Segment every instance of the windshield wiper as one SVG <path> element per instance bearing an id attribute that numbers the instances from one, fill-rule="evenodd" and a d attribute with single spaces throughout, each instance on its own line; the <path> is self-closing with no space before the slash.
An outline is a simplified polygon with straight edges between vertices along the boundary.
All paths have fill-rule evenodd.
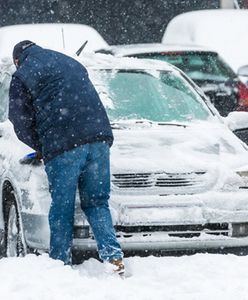
<path id="1" fill-rule="evenodd" d="M 114 122 L 110 124 L 112 129 L 124 129 L 128 127 L 126 126 L 125 126 L 122 124 L 116 123 Z"/>
<path id="2" fill-rule="evenodd" d="M 137 124 L 146 124 L 150 125 L 155 124 L 151 121 L 147 120 L 135 120 L 131 119 L 133 120 L 122 120 L 114 122 L 111 122 L 111 128 L 114 129 L 123 129 L 135 126 Z"/>
<path id="3" fill-rule="evenodd" d="M 183 124 L 174 123 L 164 122 L 159 122 L 147 120 L 138 120 L 134 123 L 139 124 L 137 123 L 143 124 L 141 123 L 155 124 L 159 125 L 172 126 L 187 127 L 187 125 Z"/>
<path id="4" fill-rule="evenodd" d="M 186 128 L 188 126 L 184 124 L 173 123 L 161 122 L 157 122 L 158 126 L 159 125 L 165 126 L 163 125 L 168 126 L 175 126 L 182 127 Z"/>
<path id="5" fill-rule="evenodd" d="M 135 120 L 133 123 L 129 122 L 122 121 L 116 122 L 112 122 L 111 125 L 112 129 L 123 129 L 135 124 L 147 124 L 152 125 L 154 124 L 164 126 L 172 126 L 183 127 L 185 128 L 189 125 L 175 123 L 163 122 L 156 122 L 148 120 Z"/>

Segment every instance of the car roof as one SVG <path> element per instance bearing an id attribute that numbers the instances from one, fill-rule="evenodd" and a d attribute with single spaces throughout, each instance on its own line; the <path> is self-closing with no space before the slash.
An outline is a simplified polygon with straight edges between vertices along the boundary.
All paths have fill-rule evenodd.
<path id="1" fill-rule="evenodd" d="M 207 9 L 203 10 L 198 10 L 182 13 L 174 17 L 170 22 L 174 20 L 180 21 L 179 20 L 187 19 L 187 23 L 188 22 L 196 23 L 194 22 L 202 23 L 206 23 L 215 19 L 217 19 L 221 21 L 221 19 L 226 20 L 229 18 L 232 21 L 236 19 L 239 20 L 242 18 L 247 19 L 248 11 L 248 9 Z"/>
<path id="2" fill-rule="evenodd" d="M 179 70 L 169 63 L 157 60 L 147 59 L 142 59 L 130 57 L 116 57 L 112 55 L 108 55 L 100 53 L 90 54 L 92 53 L 84 53 L 79 57 L 74 57 L 80 62 L 87 68 L 96 69 L 117 69 L 115 70 L 122 69 L 151 70 L 172 71 Z"/>
<path id="3" fill-rule="evenodd" d="M 152 71 L 158 70 L 171 72 L 172 71 L 176 71 L 180 72 L 176 67 L 166 62 L 158 60 L 146 59 L 142 59 L 130 57 L 116 57 L 112 55 L 108 55 L 100 53 L 86 53 L 82 52 L 80 56 L 73 55 L 72 57 L 77 60 L 81 63 L 88 69 L 99 70 L 103 69 L 114 70 L 148 70 Z M 0 73 L 6 72 L 11 69 L 13 73 L 16 70 L 11 57 L 5 57 L 0 60 Z"/>
<path id="4" fill-rule="evenodd" d="M 214 9 L 212 10 L 203 10 L 184 13 L 175 17 L 168 23 L 162 39 L 162 43 L 182 44 L 180 43 L 202 45 L 208 47 L 218 52 L 230 65 L 236 72 L 240 66 L 248 64 L 248 54 L 247 49 L 248 37 L 247 33 L 248 23 L 248 9 L 241 10 L 233 9 Z"/>
<path id="5" fill-rule="evenodd" d="M 79 24 L 70 24 L 60 23 L 56 24 L 52 23 L 45 23 L 43 24 L 28 24 L 5 26 L 0 28 L 0 56 L 3 57 L 12 55 L 13 48 L 15 44 L 23 40 L 30 40 L 45 48 L 56 50 L 67 53 L 75 53 L 82 45 L 87 40 L 89 41 L 85 47 L 84 51 L 93 51 L 100 48 L 105 47 L 108 45 L 101 35 L 93 28 L 87 25 Z"/>
<path id="6" fill-rule="evenodd" d="M 166 28 L 162 39 L 162 43 L 177 44 L 181 43 L 201 45 L 209 47 L 208 39 L 211 39 L 217 35 L 228 44 L 232 41 L 233 37 L 247 41 L 246 36 L 246 32 L 248 24 L 248 9 L 241 10 L 233 9 L 213 9 L 211 10 L 200 10 L 183 13 L 173 18 L 168 24 Z"/>
<path id="7" fill-rule="evenodd" d="M 152 53 L 167 52 L 211 52 L 215 54 L 216 54 L 216 52 L 211 50 L 208 48 L 203 46 L 191 45 L 177 45 L 173 44 L 151 43 L 146 43 L 142 44 L 135 44 L 115 45 L 111 45 L 97 51 L 98 52 L 107 53 L 112 54 L 118 57 L 135 55 L 140 54 Z"/>

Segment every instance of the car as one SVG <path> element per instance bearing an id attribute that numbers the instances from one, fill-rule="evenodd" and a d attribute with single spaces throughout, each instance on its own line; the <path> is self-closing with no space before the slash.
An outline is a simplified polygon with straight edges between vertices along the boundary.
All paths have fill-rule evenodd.
<path id="1" fill-rule="evenodd" d="M 166 28 L 162 39 L 162 43 L 169 44 L 175 44 L 179 45 L 183 44 L 194 45 L 199 45 L 206 46 L 213 50 L 218 52 L 224 59 L 240 77 L 246 84 L 248 73 L 245 73 L 245 79 L 242 69 L 243 67 L 248 65 L 248 58 L 247 47 L 248 39 L 247 35 L 248 19 L 248 9 L 213 9 L 211 10 L 201 10 L 184 13 L 173 18 L 168 24 Z"/>
<path id="2" fill-rule="evenodd" d="M 248 87 L 245 86 L 228 64 L 224 62 L 217 52 L 211 51 L 205 47 L 196 46 L 160 44 L 158 43 L 152 43 L 148 44 L 139 44 L 121 45 L 109 46 L 95 52 L 99 53 L 112 54 L 118 57 L 134 57 L 141 58 L 156 59 L 168 62 L 178 67 L 190 77 L 206 94 L 222 116 L 227 116 L 229 112 L 236 110 L 248 110 Z"/>
<path id="3" fill-rule="evenodd" d="M 73 55 L 84 45 L 84 52 L 90 52 L 107 46 L 108 44 L 103 38 L 94 28 L 87 25 L 79 24 L 57 23 L 46 23 L 42 24 L 27 24 L 4 26 L 0 28 L 0 57 L 8 57 L 12 52 L 14 45 L 23 40 L 30 40 L 46 48 L 47 48 L 63 52 L 68 54 Z"/>
<path id="4" fill-rule="evenodd" d="M 113 130 L 115 141 L 111 149 L 111 189 L 110 208 L 118 239 L 125 253 L 143 251 L 147 254 L 153 251 L 184 251 L 217 250 L 227 248 L 236 249 L 248 247 L 248 147 L 231 132 L 248 126 L 248 112 L 232 112 L 225 118 L 221 117 L 199 88 L 177 68 L 165 62 L 132 58 L 119 58 L 102 54 L 85 54 L 75 58 L 87 67 L 90 76 L 107 110 Z M 0 115 L 0 227 L 6 256 L 23 256 L 31 251 L 46 252 L 49 247 L 49 234 L 48 213 L 51 201 L 44 165 L 20 165 L 20 159 L 33 150 L 19 141 L 8 118 L 8 92 L 11 75 L 15 69 L 11 59 L 1 62 Z M 95 252 L 96 245 L 92 232 L 81 210 L 79 200 L 77 195 L 75 214 L 73 249 L 81 254 L 86 251 Z"/>

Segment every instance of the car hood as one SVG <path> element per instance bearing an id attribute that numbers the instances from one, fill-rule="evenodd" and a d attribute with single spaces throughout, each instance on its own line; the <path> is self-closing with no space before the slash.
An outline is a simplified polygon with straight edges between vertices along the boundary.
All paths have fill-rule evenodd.
<path id="1" fill-rule="evenodd" d="M 141 124 L 129 124 L 113 130 L 115 139 L 113 147 L 111 149 L 111 160 L 112 172 L 157 172 L 161 171 L 172 172 L 187 172 L 203 170 L 205 171 L 218 168 L 236 168 L 248 163 L 248 155 L 245 145 L 224 125 L 219 123 L 201 122 L 197 122 L 184 126 L 175 125 Z"/>

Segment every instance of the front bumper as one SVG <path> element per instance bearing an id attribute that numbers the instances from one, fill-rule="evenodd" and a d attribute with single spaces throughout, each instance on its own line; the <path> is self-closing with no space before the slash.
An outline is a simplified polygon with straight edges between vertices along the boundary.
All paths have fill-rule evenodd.
<path id="1" fill-rule="evenodd" d="M 227 193 L 214 192 L 194 195 L 175 195 L 162 197 L 149 195 L 145 196 L 125 196 L 112 197 L 110 203 L 113 221 L 117 228 L 117 237 L 121 245 L 123 250 L 163 250 L 167 251 L 176 250 L 188 250 L 228 248 L 237 247 L 244 247 L 248 246 L 248 233 L 242 237 L 236 237 L 232 231 L 233 224 L 248 223 L 248 192 L 239 192 Z M 47 250 L 49 246 L 49 235 L 48 216 L 44 214 L 40 215 L 22 212 L 24 230 L 27 243 L 30 247 Z M 80 238 L 76 234 L 73 242 L 73 247 L 80 250 L 96 250 L 96 245 L 92 233 Z M 81 211 L 79 209 L 75 225 L 78 228 L 88 226 Z M 219 228 L 213 229 L 216 223 Z M 135 230 L 129 230 L 132 226 Z M 210 227 L 206 226 L 208 223 Z"/>
<path id="2" fill-rule="evenodd" d="M 121 245 L 121 248 L 125 251 L 131 250 L 132 251 L 152 251 L 161 250 L 166 251 L 189 250 L 193 250 L 222 249 L 226 248 L 247 247 L 248 245 L 248 237 L 237 238 L 229 237 L 225 237 L 223 238 L 219 237 L 211 238 L 205 234 L 203 234 L 199 237 L 195 238 L 171 238 L 165 235 L 159 233 L 155 233 L 152 237 L 145 238 L 141 236 L 135 236 L 129 239 L 117 238 Z M 92 251 L 96 250 L 96 245 L 94 240 L 90 239 L 73 239 L 73 247 L 78 250 L 87 251 Z"/>
<path id="3" fill-rule="evenodd" d="M 158 250 L 169 251 L 199 250 L 216 249 L 243 247 L 248 247 L 248 235 L 237 237 L 233 236 L 233 224 L 229 223 L 221 223 L 215 224 L 211 223 L 206 225 L 192 225 L 148 226 L 148 230 L 142 226 L 129 227 L 127 226 L 116 226 L 116 232 L 117 238 L 121 246 L 124 251 L 154 251 Z M 49 247 L 49 234 L 48 225 L 45 225 L 47 220 L 46 216 L 32 216 L 32 218 L 26 218 L 26 221 L 32 219 L 32 226 L 29 227 L 29 232 L 25 231 L 25 235 L 28 246 L 46 251 Z M 82 251 L 96 251 L 96 244 L 93 235 L 88 226 L 75 226 L 73 244 L 74 249 Z M 80 234 L 80 229 L 87 233 L 85 236 L 78 234 L 77 230 Z M 47 229 L 42 231 L 42 227 Z M 164 229 L 164 231 L 159 231 L 160 229 Z M 245 224 L 248 228 L 248 223 Z M 235 223 L 236 225 L 240 223 Z"/>

